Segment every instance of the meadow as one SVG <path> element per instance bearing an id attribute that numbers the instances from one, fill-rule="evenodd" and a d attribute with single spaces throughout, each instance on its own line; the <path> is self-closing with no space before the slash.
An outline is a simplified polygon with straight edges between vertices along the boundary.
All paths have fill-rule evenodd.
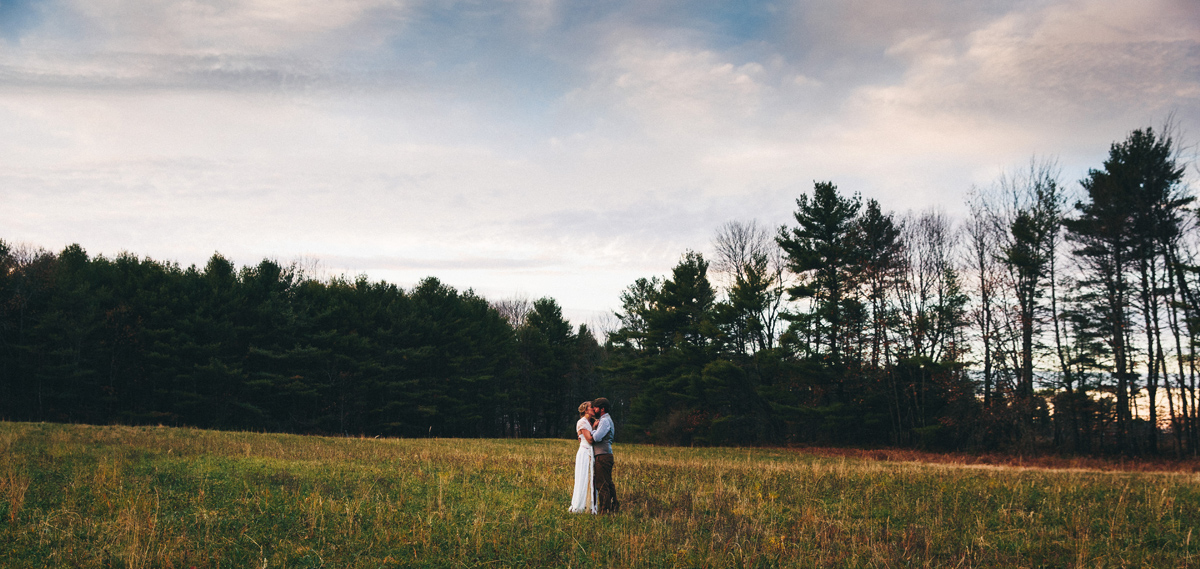
<path id="1" fill-rule="evenodd" d="M 0 567 L 294 567 L 1171 567 L 1200 567 L 1200 476 L 1194 473 L 1112 472 L 930 464 L 818 456 L 788 449 L 676 448 L 618 444 L 616 475 L 623 511 L 599 517 L 567 514 L 575 441 L 564 440 L 355 439 L 141 427 L 0 423 Z"/>

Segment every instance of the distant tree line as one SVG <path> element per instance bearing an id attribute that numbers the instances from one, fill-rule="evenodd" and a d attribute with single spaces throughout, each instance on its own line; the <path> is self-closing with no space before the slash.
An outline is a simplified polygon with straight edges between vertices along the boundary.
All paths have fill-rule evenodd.
<path id="1" fill-rule="evenodd" d="M 129 256 L 91 257 L 74 244 L 59 253 L 14 248 L 0 241 L 0 417 L 13 420 L 136 423 L 355 435 L 500 437 L 569 436 L 578 402 L 603 393 L 614 402 L 622 439 L 674 444 L 840 444 L 1085 453 L 1196 455 L 1200 445 L 1196 352 L 1200 339 L 1200 267 L 1196 215 L 1174 129 L 1139 129 L 1111 146 L 1107 160 L 1068 192 L 1053 162 L 1039 161 L 967 196 L 968 218 L 956 221 L 935 210 L 897 215 L 823 181 L 797 199 L 793 223 L 773 230 L 752 222 L 729 222 L 716 231 L 710 257 L 686 251 L 669 275 L 638 279 L 622 293 L 615 327 L 598 339 L 587 326 L 572 327 L 553 299 L 491 301 L 428 278 L 409 290 L 378 281 L 310 278 L 300 268 L 268 261 L 239 270 L 218 254 L 200 269 Z"/>
<path id="2" fill-rule="evenodd" d="M 968 218 L 957 223 L 935 210 L 897 216 L 823 181 L 797 200 L 793 224 L 771 232 L 754 223 L 728 223 L 715 235 L 713 264 L 695 252 L 686 252 L 669 277 L 638 280 L 623 293 L 619 330 L 609 337 L 609 380 L 630 426 L 650 440 L 682 444 L 801 442 L 1096 453 L 1195 455 L 1199 446 L 1196 353 L 1200 330 L 1200 273 L 1194 200 L 1184 182 L 1185 166 L 1169 125 L 1162 131 L 1141 128 L 1113 146 L 1101 168 L 1089 171 L 1072 206 L 1053 163 L 1033 161 L 1028 170 L 1002 177 L 993 188 L 970 193 Z"/>
<path id="3" fill-rule="evenodd" d="M 129 255 L 91 258 L 76 244 L 57 254 L 41 251 L 18 251 L 0 241 L 0 416 L 8 420 L 183 425 L 212 428 L 387 436 L 555 436 L 570 428 L 576 403 L 592 396 L 603 349 L 586 326 L 573 329 L 552 299 L 528 302 L 518 326 L 473 292 L 460 292 L 430 277 L 407 291 L 383 282 L 307 279 L 296 266 L 285 267 L 269 260 L 237 271 L 229 260 L 215 254 L 204 268 L 186 268 Z"/>

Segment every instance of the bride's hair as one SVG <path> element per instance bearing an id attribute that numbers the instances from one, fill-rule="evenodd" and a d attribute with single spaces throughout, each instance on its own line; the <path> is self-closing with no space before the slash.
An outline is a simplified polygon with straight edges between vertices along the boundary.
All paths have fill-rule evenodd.
<path id="1" fill-rule="evenodd" d="M 578 408 L 579 413 L 581 416 L 585 415 L 587 411 L 591 405 L 591 401 L 582 402 Z"/>

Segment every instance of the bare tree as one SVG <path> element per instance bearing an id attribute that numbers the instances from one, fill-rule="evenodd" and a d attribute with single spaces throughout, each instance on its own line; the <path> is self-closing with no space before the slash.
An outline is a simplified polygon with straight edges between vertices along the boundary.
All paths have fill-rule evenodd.
<path id="1" fill-rule="evenodd" d="M 948 309 L 961 298 L 954 259 L 955 255 L 956 237 L 950 218 L 938 211 L 928 211 L 912 215 L 903 223 L 907 274 L 900 288 L 899 305 L 904 330 L 903 347 L 909 356 L 937 361 L 945 355 L 953 334 L 955 323 Z"/>
<path id="2" fill-rule="evenodd" d="M 722 224 L 711 242 L 715 253 L 713 266 L 724 285 L 731 306 L 739 313 L 733 315 L 736 340 L 740 351 L 747 354 L 752 349 L 768 349 L 774 347 L 779 331 L 779 317 L 784 299 L 785 281 L 785 257 L 772 232 L 752 220 L 748 222 L 733 221 Z"/>
<path id="3" fill-rule="evenodd" d="M 717 272 L 730 277 L 745 277 L 746 266 L 757 256 L 766 256 L 774 236 L 754 220 L 748 222 L 732 221 L 724 223 L 717 231 L 712 241 L 715 254 L 712 268 Z"/>
<path id="4" fill-rule="evenodd" d="M 612 312 L 606 311 L 594 315 L 588 319 L 586 326 L 595 336 L 599 344 L 604 345 L 610 336 L 620 330 L 621 326 L 621 320 Z"/>
<path id="5" fill-rule="evenodd" d="M 996 381 L 994 366 L 998 341 L 997 302 L 997 288 L 1001 286 L 1003 277 L 1000 273 L 997 226 L 992 220 L 995 214 L 986 198 L 976 188 L 968 200 L 969 215 L 964 224 L 964 232 L 967 243 L 967 266 L 974 277 L 976 301 L 972 316 L 978 331 L 982 352 L 983 396 L 984 406 L 990 408 L 993 404 Z"/>
<path id="6" fill-rule="evenodd" d="M 526 317 L 533 308 L 533 303 L 526 295 L 520 294 L 510 298 L 494 301 L 489 304 L 515 329 L 522 327 L 526 321 Z"/>
<path id="7" fill-rule="evenodd" d="M 941 365 L 959 362 L 965 346 L 960 340 L 966 323 L 965 310 L 967 298 L 960 284 L 956 263 L 957 235 L 951 220 L 943 213 L 931 210 L 919 213 L 909 213 L 902 224 L 903 262 L 904 276 L 898 283 L 896 298 L 898 364 L 909 371 L 902 374 L 898 370 L 888 374 L 893 402 L 892 414 L 898 428 L 907 429 L 926 427 L 930 417 L 929 396 L 935 389 L 935 370 Z"/>

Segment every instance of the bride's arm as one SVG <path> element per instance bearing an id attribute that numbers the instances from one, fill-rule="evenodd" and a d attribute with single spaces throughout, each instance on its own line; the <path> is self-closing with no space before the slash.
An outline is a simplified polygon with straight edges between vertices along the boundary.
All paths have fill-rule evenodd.
<path id="1" fill-rule="evenodd" d="M 594 442 L 591 430 L 583 428 L 578 429 L 578 434 L 582 436 L 586 439 L 589 444 L 593 444 Z"/>

